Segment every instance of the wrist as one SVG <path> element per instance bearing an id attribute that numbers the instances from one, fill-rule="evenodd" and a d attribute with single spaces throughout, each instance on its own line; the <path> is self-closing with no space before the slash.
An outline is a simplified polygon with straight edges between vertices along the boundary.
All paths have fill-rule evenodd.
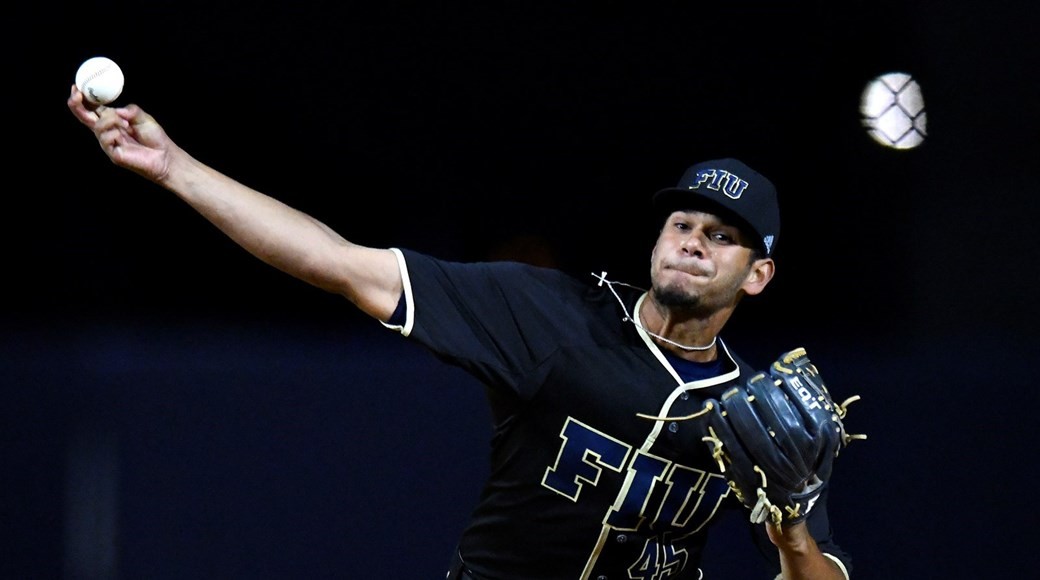
<path id="1" fill-rule="evenodd" d="M 767 529 L 769 539 L 775 546 L 783 552 L 792 555 L 807 555 L 817 550 L 815 541 L 809 533 L 805 521 L 792 524 L 787 524 L 779 528 L 771 523 L 764 524 Z"/>

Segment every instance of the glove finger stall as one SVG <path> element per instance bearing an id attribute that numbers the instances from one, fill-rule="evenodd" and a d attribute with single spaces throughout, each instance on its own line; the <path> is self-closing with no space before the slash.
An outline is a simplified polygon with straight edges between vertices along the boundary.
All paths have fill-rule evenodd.
<path id="1" fill-rule="evenodd" d="M 797 466 L 785 454 L 769 432 L 768 426 L 763 423 L 750 399 L 742 389 L 732 389 L 723 395 L 722 405 L 725 419 L 731 424 L 737 440 L 744 448 L 747 455 L 771 477 L 773 484 L 786 487 L 799 484 L 807 478 L 808 474 Z"/>
<path id="2" fill-rule="evenodd" d="M 778 388 L 770 377 L 760 374 L 748 381 L 747 388 L 750 402 L 761 421 L 767 428 L 782 456 L 788 459 L 800 480 L 808 479 L 816 465 L 820 447 L 817 435 L 811 425 L 805 423 L 797 404 L 792 402 L 786 392 Z"/>

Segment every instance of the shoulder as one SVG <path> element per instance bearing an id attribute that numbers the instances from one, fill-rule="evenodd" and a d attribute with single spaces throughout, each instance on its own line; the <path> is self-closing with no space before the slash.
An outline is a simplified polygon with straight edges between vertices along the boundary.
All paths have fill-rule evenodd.
<path id="1" fill-rule="evenodd" d="M 443 278 L 477 281 L 508 287 L 520 287 L 543 286 L 547 288 L 560 289 L 583 290 L 595 281 L 590 274 L 588 280 L 579 279 L 575 274 L 559 269 L 515 261 L 474 261 L 470 262 L 438 258 L 415 250 L 397 249 L 403 258 L 404 263 L 412 277 Z"/>

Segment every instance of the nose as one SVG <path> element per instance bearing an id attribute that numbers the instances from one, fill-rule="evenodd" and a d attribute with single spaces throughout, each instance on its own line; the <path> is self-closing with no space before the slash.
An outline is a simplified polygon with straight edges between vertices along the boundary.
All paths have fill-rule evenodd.
<path id="1" fill-rule="evenodd" d="M 699 255 L 703 253 L 706 246 L 706 241 L 703 232 L 698 229 L 694 229 L 681 240 L 680 247 L 686 252 Z"/>

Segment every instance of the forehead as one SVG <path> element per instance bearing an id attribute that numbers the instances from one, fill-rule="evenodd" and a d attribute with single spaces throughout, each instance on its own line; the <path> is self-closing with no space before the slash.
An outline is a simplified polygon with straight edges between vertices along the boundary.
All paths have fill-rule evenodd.
<path id="1" fill-rule="evenodd" d="M 707 224 L 718 225 L 724 225 L 739 228 L 739 224 L 734 219 L 728 219 L 725 214 L 713 212 L 705 209 L 681 209 L 674 211 L 665 217 L 665 222 L 676 220 L 693 221 Z"/>

